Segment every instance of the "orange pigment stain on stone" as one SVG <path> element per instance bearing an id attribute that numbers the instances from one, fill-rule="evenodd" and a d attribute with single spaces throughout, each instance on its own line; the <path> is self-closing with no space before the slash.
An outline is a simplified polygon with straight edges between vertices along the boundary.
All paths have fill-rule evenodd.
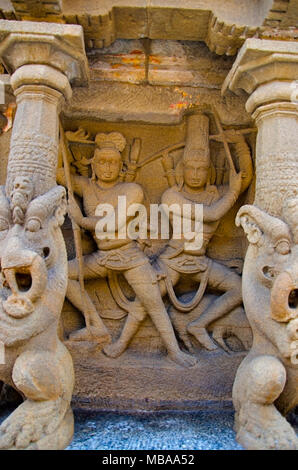
<path id="1" fill-rule="evenodd" d="M 151 55 L 149 56 L 150 62 L 154 63 L 159 64 L 161 63 L 161 59 L 160 59 L 156 56 Z"/>
<path id="2" fill-rule="evenodd" d="M 136 65 L 140 65 L 141 60 L 137 58 L 123 57 L 122 60 L 123 63 L 128 64 Z"/>

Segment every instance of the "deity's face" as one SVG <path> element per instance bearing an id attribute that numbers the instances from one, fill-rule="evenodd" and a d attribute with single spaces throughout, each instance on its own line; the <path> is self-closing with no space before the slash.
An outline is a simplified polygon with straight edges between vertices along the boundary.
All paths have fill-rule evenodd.
<path id="1" fill-rule="evenodd" d="M 208 180 L 209 166 L 206 161 L 200 161 L 196 159 L 194 160 L 187 160 L 184 162 L 183 169 L 184 183 L 189 187 L 195 189 L 200 189 L 206 186 Z"/>
<path id="2" fill-rule="evenodd" d="M 98 180 L 103 182 L 110 183 L 116 181 L 119 177 L 122 165 L 121 157 L 119 153 L 115 151 L 109 149 L 105 150 L 96 149 L 94 156 L 93 166 L 93 170 Z"/>

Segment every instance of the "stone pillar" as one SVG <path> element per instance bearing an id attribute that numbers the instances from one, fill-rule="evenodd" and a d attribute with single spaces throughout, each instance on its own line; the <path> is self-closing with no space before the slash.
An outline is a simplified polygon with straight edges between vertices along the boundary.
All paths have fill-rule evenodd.
<path id="1" fill-rule="evenodd" d="M 233 401 L 236 411 L 235 417 L 238 441 L 247 449 L 276 449 L 283 450 L 298 449 L 298 438 L 284 416 L 298 404 L 297 382 L 298 374 L 297 362 L 298 328 L 298 244 L 298 104 L 297 100 L 298 84 L 298 44 L 294 42 L 274 40 L 247 39 L 224 83 L 223 92 L 229 88 L 233 92 L 244 90 L 250 95 L 246 103 L 246 110 L 252 114 L 258 128 L 256 154 L 256 189 L 254 205 L 246 205 L 240 208 L 235 223 L 242 226 L 247 236 L 249 244 L 245 259 L 242 280 L 243 304 L 253 332 L 253 347 L 238 369 L 233 388 Z"/>
<path id="2" fill-rule="evenodd" d="M 11 84 L 17 99 L 17 109 L 12 134 L 5 191 L 0 186 L 0 257 L 1 263 L 0 316 L 0 347 L 4 345 L 5 361 L 0 366 L 0 380 L 11 384 L 21 392 L 25 399 L 18 409 L 10 415 L 0 427 L 0 449 L 63 449 L 70 443 L 73 433 L 73 415 L 70 406 L 74 383 L 73 363 L 70 354 L 58 337 L 58 327 L 68 282 L 68 269 L 66 249 L 60 227 L 63 223 L 66 210 L 66 192 L 64 188 L 56 185 L 56 173 L 59 139 L 59 114 L 62 104 L 72 96 L 71 85 L 86 85 L 88 67 L 84 49 L 82 27 L 41 23 L 0 21 L 0 56 L 6 68 L 11 74 Z M 26 279 L 25 287 L 19 276 Z M 6 294 L 2 288 L 5 278 Z"/>
<path id="3" fill-rule="evenodd" d="M 1 20 L 0 25 L 0 56 L 8 71 L 12 73 L 11 84 L 17 99 L 17 110 L 15 118 L 11 141 L 6 189 L 8 196 L 12 188 L 15 176 L 29 176 L 33 179 L 34 189 L 34 197 L 47 191 L 56 184 L 56 173 L 59 125 L 58 118 L 61 107 L 65 100 L 70 100 L 72 93 L 71 85 L 79 86 L 88 83 L 88 67 L 84 49 L 82 30 L 80 26 L 59 25 L 44 23 L 18 22 Z"/>
<path id="4" fill-rule="evenodd" d="M 228 89 L 238 94 L 243 89 L 250 95 L 246 104 L 246 110 L 251 113 L 258 128 L 256 155 L 256 185 L 255 204 L 259 207 L 272 215 L 280 216 L 283 201 L 295 193 L 298 187 L 298 160 L 297 156 L 298 142 L 298 102 L 297 98 L 298 86 L 298 44 L 294 42 L 271 40 L 248 39 L 240 51 L 234 64 L 223 85 L 223 93 Z"/>

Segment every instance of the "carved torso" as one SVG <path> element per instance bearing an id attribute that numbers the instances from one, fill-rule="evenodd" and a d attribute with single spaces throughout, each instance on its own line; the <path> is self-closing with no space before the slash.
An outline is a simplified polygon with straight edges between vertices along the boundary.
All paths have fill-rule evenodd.
<path id="1" fill-rule="evenodd" d="M 182 210 L 183 204 L 202 204 L 205 206 L 209 206 L 220 198 L 220 194 L 222 188 L 218 188 L 213 185 L 211 186 L 207 186 L 204 191 L 195 193 L 189 193 L 182 189 L 181 192 L 177 186 L 170 188 L 165 192 L 162 199 L 164 203 L 173 204 L 179 204 Z M 198 250 L 187 251 L 188 254 L 199 256 L 204 256 L 207 247 L 219 224 L 219 221 L 203 223 L 203 246 Z M 171 258 L 185 252 L 184 244 L 186 239 L 183 237 L 179 240 L 172 239 L 168 246 L 162 256 L 166 258 Z"/>

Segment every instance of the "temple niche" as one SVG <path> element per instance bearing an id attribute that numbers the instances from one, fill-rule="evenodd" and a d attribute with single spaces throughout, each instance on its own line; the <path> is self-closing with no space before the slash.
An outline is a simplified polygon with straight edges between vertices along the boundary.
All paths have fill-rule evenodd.
<path id="1" fill-rule="evenodd" d="M 297 238 L 297 42 L 297 6 L 295 1 L 263 1 L 189 2 L 184 8 L 176 0 L 135 7 L 131 2 L 65 1 L 57 2 L 0 2 L 0 55 L 3 65 L 1 84 L 5 103 L 0 104 L 0 185 L 0 234 L 1 280 L 0 338 L 13 365 L 12 370 L 0 369 L 0 381 L 15 388 L 28 400 L 40 400 L 39 390 L 32 390 L 22 375 L 22 366 L 31 373 L 41 375 L 41 366 L 50 353 L 59 366 L 59 374 L 53 371 L 55 391 L 46 380 L 40 403 L 51 404 L 59 426 L 32 443 L 28 437 L 7 439 L 9 424 L 0 429 L 0 448 L 64 448 L 73 434 L 72 408 L 99 410 L 192 410 L 204 407 L 231 406 L 232 397 L 236 413 L 237 439 L 246 448 L 297 448 L 296 436 L 281 416 L 297 406 L 295 387 L 297 341 L 297 271 L 294 260 Z M 29 266 L 23 248 L 22 262 L 9 260 L 12 236 L 20 237 L 23 247 L 34 252 L 40 264 Z M 38 315 L 45 318 L 48 306 L 54 322 L 24 339 L 18 336 L 20 321 L 28 328 Z M 110 205 L 116 214 L 113 237 L 106 226 L 104 237 L 99 236 L 98 223 L 105 216 L 112 226 L 112 215 L 98 210 L 99 205 Z M 175 214 L 188 205 L 189 230 L 176 238 Z M 43 348 L 40 363 L 25 350 L 36 333 Z M 59 345 L 49 352 L 42 340 L 49 336 Z M 260 438 L 256 438 L 271 419 L 278 423 Z M 261 414 L 268 404 L 273 411 L 267 420 Z M 199 206 L 202 210 L 199 229 L 194 220 Z M 272 385 L 273 392 L 260 403 L 265 389 Z M 251 432 L 250 421 L 255 414 L 260 418 Z M 158 224 L 153 227 L 152 211 L 156 209 Z M 20 357 L 19 341 L 27 341 Z M 38 413 L 33 404 L 30 417 Z M 170 214 L 163 207 L 175 207 Z M 201 243 L 195 243 L 201 230 Z M 36 236 L 43 229 L 44 239 Z"/>
<path id="2" fill-rule="evenodd" d="M 243 232 L 233 224 L 238 210 L 242 205 L 253 201 L 254 155 L 256 132 L 253 122 L 245 111 L 243 99 L 234 96 L 223 99 L 220 94 L 219 75 L 223 77 L 231 59 L 214 56 L 203 43 L 168 41 L 152 41 L 152 50 L 161 51 L 155 56 L 155 63 L 177 60 L 178 64 L 175 75 L 170 66 L 155 66 L 161 85 L 140 82 L 139 57 L 145 52 L 141 41 L 118 40 L 109 48 L 90 53 L 91 76 L 97 74 L 89 89 L 75 89 L 72 106 L 65 111 L 63 122 L 73 188 L 77 191 L 76 200 L 84 216 L 90 216 L 95 203 L 110 201 L 109 190 L 114 196 L 127 194 L 124 186 L 138 185 L 142 193 L 141 200 L 132 198 L 131 203 L 144 203 L 149 216 L 151 204 L 165 203 L 170 189 L 179 196 L 168 203 L 177 203 L 180 196 L 185 195 L 184 203 L 201 203 L 213 208 L 214 220 L 206 226 L 209 233 L 200 252 L 181 253 L 178 240 L 171 240 L 171 228 L 168 239 L 154 237 L 141 239 L 117 250 L 102 250 L 91 231 L 85 228 L 81 232 L 85 268 L 88 272 L 85 280 L 91 323 L 98 331 L 98 337 L 91 337 L 85 327 L 86 321 L 82 312 L 78 278 L 74 274 L 74 263 L 70 261 L 70 284 L 62 314 L 64 338 L 77 366 L 77 387 L 73 399 L 81 406 L 88 398 L 88 406 L 134 407 L 136 403 L 144 409 L 159 409 L 171 403 L 174 407 L 190 401 L 193 405 L 198 396 L 198 389 L 202 391 L 201 399 L 218 400 L 219 381 L 221 399 L 228 399 L 233 373 L 252 343 L 252 334 L 243 309 L 241 294 L 241 276 L 246 243 Z M 121 166 L 119 178 L 104 195 L 100 178 L 95 175 L 95 163 L 105 152 L 105 148 L 120 154 Z M 138 279 L 137 265 L 144 263 L 148 271 L 144 279 L 144 294 L 149 291 L 153 302 L 153 290 L 158 284 L 165 308 L 159 301 L 158 315 L 143 307 L 142 292 L 138 298 L 126 274 L 135 270 Z M 199 190 L 188 194 L 183 185 L 183 167 L 188 163 L 206 167 L 206 181 Z M 63 231 L 70 260 L 75 257 L 75 246 L 70 219 L 66 219 Z M 230 176 L 229 158 L 225 145 L 229 150 L 236 173 L 243 171 L 240 187 Z M 196 58 L 192 66 L 195 72 L 181 70 L 191 53 Z M 66 185 L 61 156 L 58 183 Z M 178 348 L 187 356 L 175 358 L 171 350 Z M 194 75 L 193 83 L 184 84 L 186 72 Z M 195 330 L 196 320 L 206 318 L 202 329 Z M 173 326 L 166 325 L 165 311 Z M 114 257 L 123 259 L 108 261 L 103 258 Z M 78 225 L 85 225 L 77 213 Z M 101 374 L 108 378 L 104 381 L 98 380 Z M 88 368 L 88 379 L 83 376 Z M 200 74 L 200 86 L 196 74 Z M 213 374 L 207 373 L 211 366 Z M 101 109 L 96 111 L 96 102 Z M 222 142 L 221 133 L 227 142 Z M 194 331 L 189 325 L 194 322 Z"/>

